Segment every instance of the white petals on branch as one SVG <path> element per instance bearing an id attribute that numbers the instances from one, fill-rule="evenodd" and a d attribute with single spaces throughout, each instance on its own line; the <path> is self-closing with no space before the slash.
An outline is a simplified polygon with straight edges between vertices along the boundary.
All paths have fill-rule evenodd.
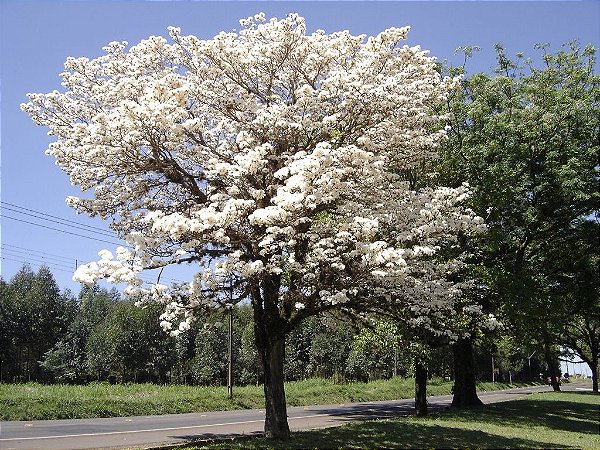
<path id="1" fill-rule="evenodd" d="M 370 299 L 359 293 L 367 289 L 397 306 L 411 296 L 440 302 L 436 311 L 446 311 L 440 292 L 450 288 L 433 275 L 432 262 L 441 242 L 450 242 L 458 231 L 472 232 L 483 228 L 482 221 L 459 203 L 469 195 L 468 187 L 412 190 L 389 170 L 409 169 L 434 156 L 443 135 L 442 117 L 432 114 L 432 105 L 446 98 L 455 81 L 439 77 L 434 59 L 418 47 L 400 46 L 410 28 L 391 28 L 374 37 L 354 36 L 347 32 L 307 34 L 304 19 L 294 13 L 281 20 L 267 19 L 263 13 L 242 20 L 240 32 L 220 33 L 209 41 L 183 35 L 179 28 L 169 27 L 170 42 L 155 35 L 129 48 L 127 43 L 110 43 L 99 59 L 68 58 L 62 75 L 64 93 L 32 94 L 22 107 L 36 123 L 46 126 L 56 139 L 46 151 L 85 194 L 67 199 L 69 205 L 86 214 L 113 218 L 112 226 L 132 249 L 100 252 L 100 260 L 80 267 L 75 274 L 76 280 L 90 284 L 101 278 L 129 284 L 126 292 L 140 301 L 160 301 L 165 307 L 161 327 L 175 335 L 186 330 L 197 311 L 226 307 L 225 290 L 233 278 L 242 292 L 264 292 L 265 283 L 279 287 L 277 302 L 283 314 L 306 314 L 334 305 L 352 308 Z M 143 286 L 137 275 L 145 268 L 156 268 L 184 262 L 197 264 L 197 272 L 190 284 Z"/>

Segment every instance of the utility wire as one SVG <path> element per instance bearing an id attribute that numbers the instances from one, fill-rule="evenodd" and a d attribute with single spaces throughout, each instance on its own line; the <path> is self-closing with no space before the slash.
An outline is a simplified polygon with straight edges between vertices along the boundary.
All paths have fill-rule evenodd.
<path id="1" fill-rule="evenodd" d="M 1 256 L 0 259 L 5 260 L 16 262 L 23 264 L 29 264 L 34 265 L 39 267 L 43 267 L 44 266 L 49 268 L 50 269 L 56 270 L 69 273 L 72 273 L 72 270 L 65 269 L 57 267 L 51 267 L 46 263 L 38 263 L 25 260 L 18 259 L 14 259 L 9 257 L 3 256 Z"/>
<path id="2" fill-rule="evenodd" d="M 44 228 L 49 229 L 67 234 L 68 234 L 102 242 L 107 243 L 118 246 L 123 245 L 112 241 L 108 241 L 103 239 L 96 238 L 77 233 L 56 228 L 21 219 L 5 215 L 1 217 L 16 221 L 17 221 Z"/>
<path id="3" fill-rule="evenodd" d="M 37 257 L 59 260 L 62 262 L 71 262 L 79 258 L 71 257 L 67 257 L 60 255 L 45 252 L 38 250 L 30 249 L 23 247 L 2 243 L 0 247 L 7 251 L 19 252 L 25 254 Z"/>
<path id="4" fill-rule="evenodd" d="M 88 225 L 68 219 L 63 218 L 47 213 L 18 205 L 9 202 L 1 201 L 0 200 L 0 204 L 7 205 L 10 207 L 16 208 L 33 213 L 46 216 L 55 219 L 81 226 L 93 229 L 105 233 L 108 232 L 104 229 L 93 225 Z"/>
<path id="5" fill-rule="evenodd" d="M 21 252 L 10 249 L 2 249 L 2 255 L 14 256 L 15 257 L 26 258 L 30 260 L 39 261 L 43 261 L 47 263 L 65 267 L 74 267 L 71 265 L 67 264 L 67 262 L 59 260 L 52 261 L 47 257 L 29 254 L 24 254 Z M 55 257 L 51 259 L 56 259 Z M 74 261 L 76 260 L 71 260 Z"/>
<path id="6" fill-rule="evenodd" d="M 86 228 L 86 226 L 81 226 L 68 223 L 64 223 L 60 220 L 56 220 L 42 216 L 37 214 L 20 211 L 19 210 L 4 206 L 3 209 L 7 210 L 11 212 L 28 216 L 41 220 L 58 224 L 64 226 L 77 229 L 96 234 L 108 237 L 114 237 L 115 234 L 104 231 L 97 231 Z"/>
<path id="7" fill-rule="evenodd" d="M 114 235 L 101 228 L 84 224 L 43 212 L 28 208 L 8 202 L 0 201 L 2 208 L 15 213 L 29 216 L 39 220 L 51 222 L 63 226 L 77 229 L 100 236 L 115 237 Z M 19 218 L 1 214 L 1 216 L 11 220 L 20 222 L 67 234 L 118 246 L 122 244 L 111 241 L 74 232 L 34 222 Z M 28 260 L 32 256 L 44 259 L 50 259 L 72 261 L 78 261 L 84 259 L 74 258 L 69 258 L 63 256 L 3 243 L 6 251 L 12 250 L 8 246 L 24 251 Z M 183 281 L 167 277 L 162 277 L 163 280 L 181 283 Z M 139 277 L 142 280 L 148 282 L 155 282 L 155 280 Z M 13 251 L 13 255 L 19 252 Z M 34 255 L 28 255 L 29 251 Z M 24 257 L 22 254 L 17 257 Z M 38 253 L 41 255 L 34 254 Z"/>
<path id="8" fill-rule="evenodd" d="M 4 253 L 0 258 L 0 259 L 5 260 L 11 261 L 23 264 L 28 264 L 33 265 L 39 267 L 46 267 L 50 269 L 68 273 L 72 274 L 74 273 L 74 269 L 64 265 L 55 264 L 55 263 L 28 258 L 23 258 L 22 256 L 9 254 L 8 256 L 4 256 Z M 139 279 L 147 283 L 152 284 L 156 282 L 156 279 L 145 277 L 138 276 Z M 181 281 L 162 277 L 165 280 L 182 283 Z"/>
<path id="9" fill-rule="evenodd" d="M 44 261 L 45 264 L 54 264 L 66 268 L 73 267 L 66 262 L 84 261 L 84 258 L 70 258 L 51 253 L 26 248 L 10 244 L 2 243 L 0 247 L 4 255 L 7 251 L 9 256 L 12 256 L 26 259 L 29 261 L 36 261 L 41 262 L 39 258 L 43 260 L 49 259 L 53 259 L 57 261 Z M 181 280 L 163 276 L 161 279 L 167 281 L 182 283 Z M 142 280 L 151 283 L 153 283 L 157 280 L 154 278 L 138 276 Z M 34 253 L 39 253 L 42 255 L 37 255 Z"/>

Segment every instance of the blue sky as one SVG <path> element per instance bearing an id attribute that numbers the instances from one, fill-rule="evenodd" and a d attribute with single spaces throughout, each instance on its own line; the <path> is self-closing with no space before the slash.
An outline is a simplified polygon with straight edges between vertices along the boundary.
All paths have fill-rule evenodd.
<path id="1" fill-rule="evenodd" d="M 263 11 L 269 16 L 283 16 L 296 11 L 306 18 L 309 31 L 321 28 L 328 32 L 347 29 L 356 34 L 375 34 L 388 27 L 411 25 L 409 45 L 419 44 L 440 59 L 452 59 L 454 48 L 463 45 L 477 45 L 483 48 L 470 63 L 470 71 L 489 71 L 494 62 L 493 44 L 502 42 L 511 55 L 521 50 L 534 56 L 533 45 L 547 41 L 553 49 L 576 37 L 582 44 L 600 45 L 600 2 L 535 2 L 458 2 L 446 1 L 294 2 L 120 1 L 0 0 L 1 188 L 2 209 L 1 228 L 2 258 L 0 272 L 3 278 L 10 279 L 21 265 L 22 259 L 29 259 L 33 268 L 44 261 L 50 265 L 60 286 L 78 292 L 78 286 L 70 280 L 76 260 L 86 262 L 96 259 L 97 252 L 103 248 L 115 248 L 109 244 L 25 223 L 30 222 L 111 241 L 116 239 L 35 218 L 34 210 L 107 230 L 105 223 L 77 215 L 65 205 L 65 196 L 78 194 L 44 151 L 50 141 L 44 129 L 35 126 L 19 108 L 29 92 L 46 92 L 60 88 L 59 75 L 68 56 L 98 57 L 107 42 L 125 40 L 133 44 L 150 35 L 166 35 L 168 25 L 180 26 L 184 34 L 194 34 L 202 38 L 210 38 L 220 31 L 239 28 L 238 19 Z M 186 273 L 170 271 L 163 276 L 182 279 Z"/>

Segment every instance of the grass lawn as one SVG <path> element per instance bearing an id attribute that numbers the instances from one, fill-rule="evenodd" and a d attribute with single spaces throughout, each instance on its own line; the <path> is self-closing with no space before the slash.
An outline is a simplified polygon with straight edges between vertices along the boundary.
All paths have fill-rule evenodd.
<path id="1" fill-rule="evenodd" d="M 230 400 L 225 387 L 205 387 L 197 386 L 140 384 L 122 385 L 112 385 L 105 383 L 93 383 L 83 386 L 61 385 L 43 385 L 35 383 L 21 384 L 0 384 L 0 420 L 35 420 L 165 414 L 254 408 L 264 408 L 264 400 L 262 386 L 234 387 L 234 398 Z M 390 380 L 380 380 L 367 383 L 354 383 L 336 384 L 329 380 L 315 379 L 286 383 L 286 395 L 289 406 L 301 406 L 410 398 L 414 397 L 414 380 L 397 377 Z M 429 395 L 450 394 L 452 383 L 437 379 L 430 382 L 428 388 Z M 483 383 L 478 386 L 481 391 L 503 389 L 510 385 L 499 383 Z"/>
<path id="2" fill-rule="evenodd" d="M 339 448 L 348 449 L 463 448 L 600 448 L 599 411 L 600 396 L 588 392 L 560 393 L 549 392 L 531 395 L 525 398 L 497 404 L 442 413 L 425 418 L 408 417 L 390 420 L 381 420 L 359 423 L 333 428 L 293 433 L 291 441 L 275 442 L 259 438 L 225 442 L 204 447 L 187 446 L 186 450 L 213 449 L 264 449 L 271 448 L 284 449 Z"/>

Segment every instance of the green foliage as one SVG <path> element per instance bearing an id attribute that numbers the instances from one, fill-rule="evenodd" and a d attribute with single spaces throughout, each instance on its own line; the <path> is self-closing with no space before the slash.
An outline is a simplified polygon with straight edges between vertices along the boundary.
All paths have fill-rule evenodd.
<path id="1" fill-rule="evenodd" d="M 405 346 L 400 329 L 392 323 L 387 321 L 377 321 L 372 328 L 364 328 L 354 337 L 349 355 L 346 373 L 350 379 L 366 381 L 382 378 L 389 378 L 400 373 L 406 374 L 410 364 L 410 356 L 403 352 Z"/>
<path id="2" fill-rule="evenodd" d="M 258 386 L 262 379 L 262 370 L 260 366 L 258 353 L 256 349 L 255 342 L 254 325 L 252 321 L 248 321 L 243 325 L 242 334 L 240 340 L 240 350 L 236 362 L 238 363 L 236 372 L 237 376 L 235 383 L 244 385 L 253 384 Z"/>
<path id="3" fill-rule="evenodd" d="M 69 292 L 61 293 L 50 271 L 44 266 L 35 274 L 28 266 L 24 266 L 8 283 L 1 282 L 0 311 L 3 320 L 0 324 L 0 337 L 2 341 L 0 378 L 6 381 L 27 380 L 52 381 L 50 376 L 39 363 L 43 356 L 60 338 L 73 318 L 76 303 Z"/>
<path id="4" fill-rule="evenodd" d="M 309 361 L 307 369 L 311 376 L 325 378 L 334 377 L 337 379 L 343 379 L 345 368 L 354 334 L 354 331 L 347 322 L 333 317 L 324 316 L 317 323 L 318 329 L 313 336 L 309 354 Z"/>
<path id="5" fill-rule="evenodd" d="M 158 326 L 158 318 L 161 312 L 159 305 L 143 309 L 135 306 L 131 301 L 121 301 L 116 303 L 109 313 L 104 322 L 93 330 L 89 337 L 87 345 L 87 365 L 90 372 L 98 374 L 100 379 L 108 378 L 120 382 L 155 381 L 166 380 L 166 373 L 171 364 L 172 347 L 173 341 Z"/>
<path id="6" fill-rule="evenodd" d="M 88 357 L 86 349 L 90 335 L 94 329 L 102 323 L 114 306 L 119 297 L 116 291 L 109 292 L 95 286 L 91 288 L 83 286 L 80 292 L 76 312 L 65 333 L 52 349 L 46 352 L 41 363 L 43 368 L 54 375 L 56 381 L 73 383 L 85 381 L 93 376 L 88 370 Z"/>
<path id="7" fill-rule="evenodd" d="M 589 254 L 598 255 L 597 237 L 600 233 L 598 177 L 600 146 L 600 77 L 595 70 L 595 49 L 570 43 L 554 55 L 541 46 L 542 67 L 536 67 L 531 60 L 518 55 L 516 60 L 511 59 L 500 44 L 496 47 L 498 64 L 494 75 L 479 73 L 465 78 L 447 105 L 447 112 L 451 113 L 449 138 L 442 150 L 437 169 L 439 182 L 446 185 L 457 185 L 467 180 L 474 192 L 469 205 L 486 220 L 490 231 L 478 241 L 462 243 L 472 251 L 472 271 L 485 289 L 482 300 L 487 309 L 500 315 L 509 332 L 531 343 L 559 344 L 566 325 L 575 312 L 588 309 L 598 299 L 597 266 L 595 279 L 591 276 Z M 461 72 L 463 67 L 449 70 L 454 74 Z"/>
<path id="8" fill-rule="evenodd" d="M 315 336 L 320 330 L 321 319 L 310 317 L 289 333 L 286 339 L 286 358 L 284 371 L 286 380 L 302 380 L 308 378 L 310 375 L 309 367 L 311 355 L 311 350 Z"/>

